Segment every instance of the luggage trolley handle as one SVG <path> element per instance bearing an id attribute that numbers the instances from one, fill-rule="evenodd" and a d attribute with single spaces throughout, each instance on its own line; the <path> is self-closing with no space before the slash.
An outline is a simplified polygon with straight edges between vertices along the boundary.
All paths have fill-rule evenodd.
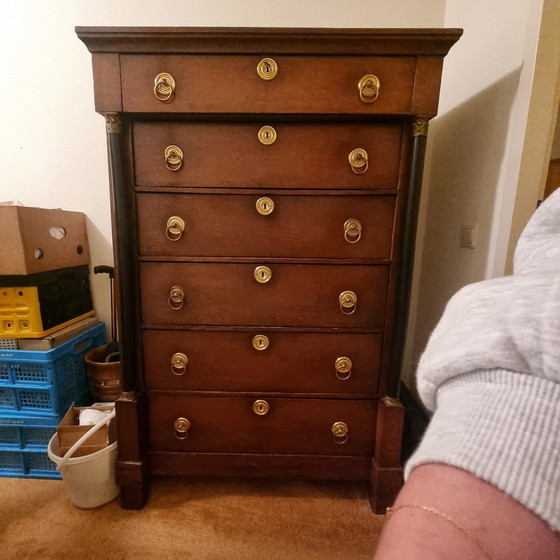
<path id="1" fill-rule="evenodd" d="M 96 265 L 93 270 L 94 274 L 108 274 L 110 281 L 110 289 L 111 321 L 111 333 L 112 341 L 117 341 L 117 314 L 115 306 L 114 293 L 114 267 L 106 265 Z"/>

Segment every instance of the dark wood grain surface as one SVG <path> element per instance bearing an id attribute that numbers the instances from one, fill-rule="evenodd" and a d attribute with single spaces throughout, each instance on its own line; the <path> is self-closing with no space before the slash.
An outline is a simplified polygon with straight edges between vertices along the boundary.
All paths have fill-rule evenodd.
<path id="1" fill-rule="evenodd" d="M 256 397 L 207 397 L 153 394 L 149 404 L 150 424 L 150 450 L 155 451 L 213 452 L 234 453 L 283 453 L 358 456 L 367 456 L 372 454 L 375 430 L 376 404 L 370 401 L 351 401 L 310 399 L 270 398 L 265 395 L 261 396 L 271 407 L 265 416 L 257 416 L 252 410 Z M 177 439 L 173 423 L 180 417 L 187 418 L 192 425 L 185 439 Z M 349 428 L 347 441 L 335 439 L 331 429 L 334 422 L 345 422 Z"/>
<path id="2" fill-rule="evenodd" d="M 381 334 L 346 334 L 273 331 L 264 328 L 247 331 L 209 331 L 145 330 L 143 336 L 143 347 L 146 383 L 148 389 L 160 389 L 190 391 L 212 391 L 327 394 L 334 398 L 353 396 L 371 397 L 377 395 L 379 368 L 381 353 Z M 348 357 L 353 364 L 349 374 L 337 374 L 335 363 L 338 357 Z M 186 369 L 172 369 L 172 357 L 179 352 L 187 356 L 188 361 Z M 252 339 L 258 335 L 265 335 L 270 342 L 264 351 L 253 348 Z"/>
<path id="3" fill-rule="evenodd" d="M 139 235 L 139 251 L 142 256 L 207 257 L 279 257 L 290 258 L 391 259 L 392 247 L 395 196 L 289 196 L 265 193 L 251 195 L 199 194 L 192 195 L 139 193 L 136 198 L 140 227 Z M 176 215 L 185 221 L 185 230 L 179 240 L 173 242 L 166 236 L 168 219 Z M 362 225 L 361 239 L 355 243 L 349 243 L 344 237 L 344 225 L 348 219 L 358 219 Z M 272 214 L 262 215 L 257 211 L 256 203 L 262 195 L 267 195 L 274 203 Z"/>
<path id="4" fill-rule="evenodd" d="M 258 124 L 161 123 L 139 122 L 134 125 L 134 140 L 136 184 L 142 186 L 178 186 L 199 187 L 315 189 L 337 188 L 358 189 L 396 189 L 400 155 L 402 125 L 380 124 L 376 125 L 336 124 L 307 125 L 279 123 L 264 121 Z M 177 172 L 170 171 L 165 164 L 164 152 L 168 145 L 177 145 L 184 153 L 183 167 Z M 353 173 L 348 157 L 350 153 L 357 148 L 365 149 L 368 155 L 368 169 L 362 174 Z M 262 125 L 271 125 L 277 130 L 277 139 L 272 145 L 263 145 L 258 138 L 258 132 Z"/>
<path id="5" fill-rule="evenodd" d="M 265 284 L 258 283 L 254 278 L 255 265 L 235 263 L 154 263 L 142 262 L 140 266 L 141 300 L 142 321 L 146 324 L 196 325 L 281 326 L 312 327 L 348 327 L 380 330 L 384 328 L 388 266 L 330 265 L 299 265 L 271 264 L 272 278 Z M 353 291 L 358 299 L 354 314 L 345 314 L 340 311 L 339 294 L 348 290 Z M 180 286 L 186 295 L 184 305 L 177 311 L 167 305 L 172 286 Z"/>

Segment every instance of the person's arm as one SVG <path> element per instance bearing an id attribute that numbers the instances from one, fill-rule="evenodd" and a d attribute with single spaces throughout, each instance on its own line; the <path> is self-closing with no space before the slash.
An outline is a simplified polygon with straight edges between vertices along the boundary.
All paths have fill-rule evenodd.
<path id="1" fill-rule="evenodd" d="M 387 518 L 374 560 L 560 560 L 560 537 L 539 517 L 515 500 L 492 485 L 461 469 L 443 464 L 421 464 L 412 471 Z"/>

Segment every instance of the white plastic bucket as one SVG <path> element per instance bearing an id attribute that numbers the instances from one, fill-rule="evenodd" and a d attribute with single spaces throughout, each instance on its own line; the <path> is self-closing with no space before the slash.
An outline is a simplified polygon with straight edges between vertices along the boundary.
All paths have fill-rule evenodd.
<path id="1" fill-rule="evenodd" d="M 55 432 L 49 442 L 47 452 L 50 459 L 57 464 L 57 468 L 62 464 L 59 469 L 65 486 L 68 490 L 69 496 L 73 504 L 81 508 L 95 508 L 111 501 L 119 495 L 119 489 L 115 481 L 115 463 L 117 456 L 117 441 L 101 450 L 85 456 L 68 458 L 68 452 L 64 462 L 60 452 L 58 436 Z"/>

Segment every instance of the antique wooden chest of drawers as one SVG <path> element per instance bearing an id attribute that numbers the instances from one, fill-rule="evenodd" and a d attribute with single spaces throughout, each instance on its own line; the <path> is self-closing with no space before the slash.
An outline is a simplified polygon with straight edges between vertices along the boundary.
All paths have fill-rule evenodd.
<path id="1" fill-rule="evenodd" d="M 372 507 L 379 512 L 390 504 L 401 483 L 400 448 L 403 412 L 398 395 L 422 165 L 428 121 L 436 114 L 443 57 L 460 35 L 460 30 L 388 30 L 137 28 L 77 28 L 77 34 L 93 54 L 95 109 L 106 117 L 111 178 L 124 391 L 117 404 L 119 453 L 116 471 L 124 508 L 140 508 L 146 500 L 151 475 L 341 478 L 370 481 Z"/>

